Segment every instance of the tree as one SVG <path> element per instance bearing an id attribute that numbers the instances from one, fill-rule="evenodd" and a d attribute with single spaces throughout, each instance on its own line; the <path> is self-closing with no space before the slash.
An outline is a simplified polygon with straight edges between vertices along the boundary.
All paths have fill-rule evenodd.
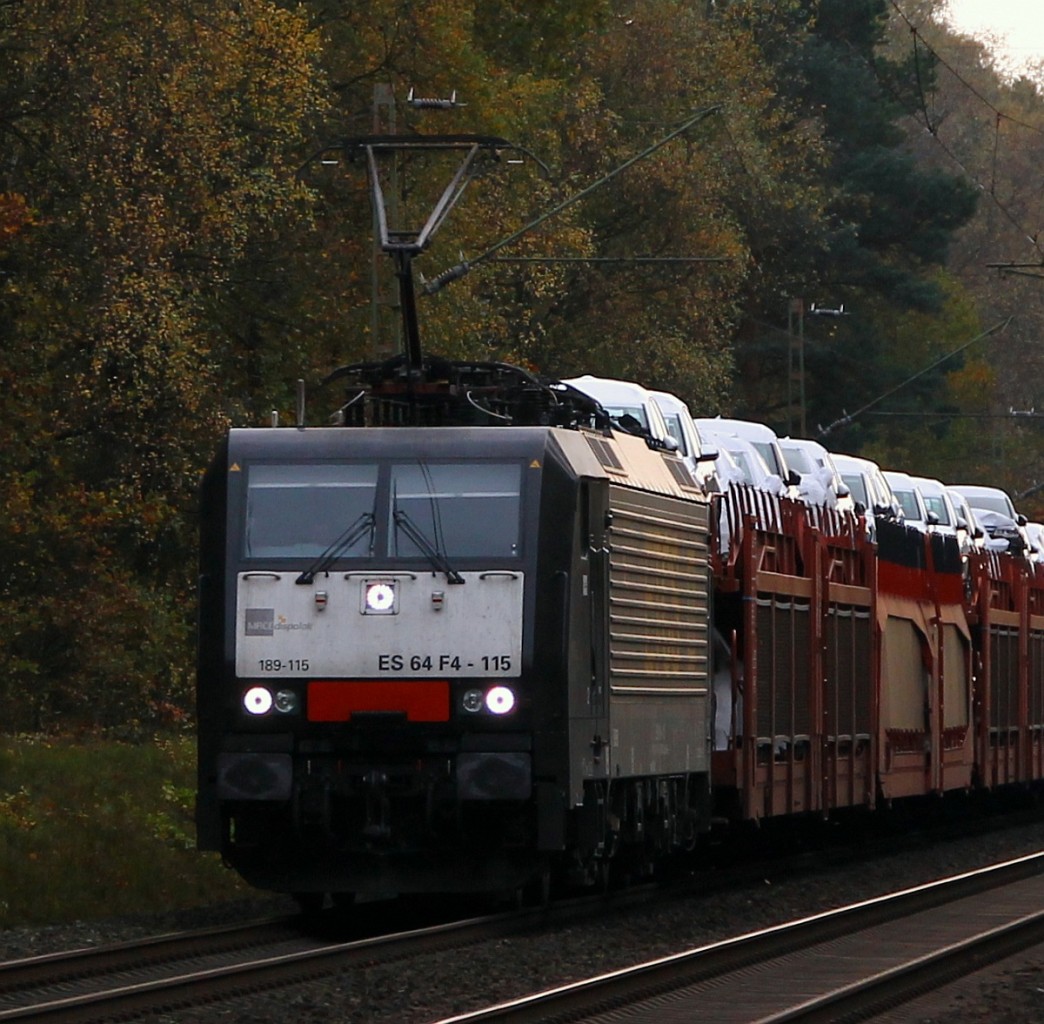
<path id="1" fill-rule="evenodd" d="M 837 329 L 824 366 L 842 370 L 846 400 L 856 407 L 873 398 L 887 379 L 880 361 L 887 361 L 888 335 L 879 321 L 915 311 L 940 314 L 946 298 L 937 271 L 946 261 L 954 234 L 974 215 L 978 191 L 964 177 L 919 164 L 909 150 L 903 117 L 918 109 L 934 83 L 931 60 L 885 54 L 888 6 L 884 0 L 820 0 L 816 4 L 796 5 L 786 11 L 789 32 L 781 32 L 778 23 L 754 22 L 754 30 L 777 70 L 777 82 L 795 115 L 818 123 L 829 159 L 824 168 L 825 216 L 831 228 L 800 263 L 808 278 L 796 282 L 793 295 L 834 309 L 844 305 L 850 314 Z M 752 381 L 744 407 L 781 422 L 788 412 L 781 384 L 786 378 L 790 341 L 780 329 L 766 330 L 750 322 L 741 329 L 740 362 Z M 810 422 L 830 422 L 837 414 L 838 379 L 809 371 L 807 383 Z M 760 322 L 779 323 L 785 305 L 777 298 L 774 306 L 751 309 Z"/>
<path id="2" fill-rule="evenodd" d="M 951 378 L 951 393 L 959 398 L 946 425 L 948 448 L 944 456 L 950 465 L 959 464 L 961 477 L 1003 486 L 1017 495 L 1044 479 L 1042 440 L 1032 412 L 1041 405 L 1041 357 L 1039 339 L 1044 323 L 1039 267 L 1044 257 L 1036 236 L 1039 207 L 1039 166 L 1044 153 L 1044 99 L 1037 81 L 1010 78 L 982 42 L 955 33 L 936 17 L 935 5 L 925 4 L 922 9 L 904 7 L 906 19 L 895 18 L 891 51 L 897 55 L 924 54 L 935 61 L 937 72 L 934 93 L 907 117 L 909 147 L 920 168 L 963 173 L 981 197 L 974 216 L 953 238 L 948 261 L 951 278 L 958 283 L 975 318 L 965 337 L 1006 322 L 1007 326 L 968 351 L 966 361 Z"/>
<path id="3" fill-rule="evenodd" d="M 816 144 L 803 131 L 786 131 L 760 51 L 741 19 L 712 20 L 690 4 L 662 0 L 637 12 L 620 7 L 576 44 L 580 80 L 573 85 L 562 120 L 564 176 L 577 189 L 603 179 L 704 110 L 707 117 L 593 192 L 575 212 L 574 228 L 586 230 L 587 244 L 560 227 L 545 234 L 544 253 L 575 251 L 592 259 L 587 265 L 571 265 L 555 296 L 546 289 L 537 301 L 523 289 L 513 313 L 528 303 L 538 309 L 540 330 L 518 345 L 530 361 L 566 376 L 598 367 L 601 373 L 635 379 L 679 393 L 696 408 L 716 411 L 727 399 L 732 365 L 730 335 L 752 277 L 762 275 L 764 253 L 793 230 L 805 230 L 815 219 L 815 187 L 808 168 L 815 162 Z M 634 258 L 681 259 L 678 263 L 636 262 Z"/>
<path id="4" fill-rule="evenodd" d="M 191 510 L 200 467 L 238 401 L 226 389 L 244 380 L 250 356 L 235 333 L 219 329 L 233 317 L 237 286 L 257 279 L 275 238 L 307 216 L 307 191 L 292 173 L 306 130 L 323 106 L 322 80 L 314 65 L 317 41 L 301 17 L 264 0 L 156 5 L 119 1 L 104 8 L 28 0 L 2 8 L 0 47 L 10 58 L 6 110 L 0 125 L 8 154 L 0 192 L 23 197 L 31 218 L 8 244 L 3 302 L 9 320 L 4 357 L 5 387 L 0 407 L 12 434 L 2 454 L 6 492 L 0 524 L 3 563 L 9 567 L 0 600 L 11 627 L 0 641 L 5 680 L 36 727 L 66 716 L 101 723 L 187 712 L 191 691 L 188 649 L 192 629 Z"/>

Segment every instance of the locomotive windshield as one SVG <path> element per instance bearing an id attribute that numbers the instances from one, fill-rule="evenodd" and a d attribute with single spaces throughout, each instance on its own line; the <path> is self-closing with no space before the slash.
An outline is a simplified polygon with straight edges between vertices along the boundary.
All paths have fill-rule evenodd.
<path id="1" fill-rule="evenodd" d="M 324 553 L 345 527 L 374 511 L 379 467 L 365 464 L 303 464 L 277 465 L 259 464 L 249 467 L 244 554 L 247 558 L 282 558 L 315 557 Z M 344 557 L 368 557 L 372 538 L 363 532 L 349 548 L 340 553 Z"/>
<path id="2" fill-rule="evenodd" d="M 432 551 L 445 558 L 514 558 L 520 554 L 522 470 L 520 462 L 416 461 L 396 463 L 327 463 L 255 464 L 248 466 L 243 556 L 248 559 L 315 559 L 333 552 L 336 559 L 430 559 Z M 364 524 L 370 528 L 353 529 L 354 524 Z"/>
<path id="3" fill-rule="evenodd" d="M 391 466 L 392 522 L 389 527 L 392 556 L 415 557 L 425 554 L 394 513 L 403 513 L 424 535 L 437 551 L 451 558 L 479 556 L 510 557 L 518 555 L 520 519 L 520 467 L 516 464 L 476 463 L 417 463 Z"/>

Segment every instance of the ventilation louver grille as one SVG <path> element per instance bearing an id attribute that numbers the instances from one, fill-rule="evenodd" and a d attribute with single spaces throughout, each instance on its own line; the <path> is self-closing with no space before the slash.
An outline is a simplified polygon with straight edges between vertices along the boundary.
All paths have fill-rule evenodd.
<path id="1" fill-rule="evenodd" d="M 697 484 L 694 480 L 685 463 L 678 459 L 665 457 L 664 461 L 675 480 L 680 486 L 691 489 L 699 489 Z"/>
<path id="2" fill-rule="evenodd" d="M 623 471 L 623 466 L 613 450 L 609 443 L 599 438 L 589 437 L 588 442 L 592 450 L 603 467 L 619 471 Z"/>

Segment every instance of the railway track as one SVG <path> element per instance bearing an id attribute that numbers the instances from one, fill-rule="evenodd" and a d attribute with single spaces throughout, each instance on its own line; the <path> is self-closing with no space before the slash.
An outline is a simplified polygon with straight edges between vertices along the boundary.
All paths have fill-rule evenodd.
<path id="1" fill-rule="evenodd" d="M 278 919 L 255 924 L 165 936 L 91 949 L 78 950 L 0 964 L 0 1022 L 21 1021 L 52 1024 L 94 1021 L 176 1008 L 303 981 L 363 963 L 383 962 L 509 934 L 529 926 L 540 911 L 491 915 L 347 941 L 333 941 L 302 932 L 299 919 Z"/>
<path id="2" fill-rule="evenodd" d="M 414 922 L 426 912 L 362 913 L 351 927 L 360 936 L 344 940 L 345 925 L 337 917 L 332 921 L 286 917 L 239 925 L 152 937 L 147 939 L 0 962 L 0 1023 L 31 1020 L 35 1024 L 80 1024 L 177 1008 L 298 983 L 360 965 L 368 966 L 515 935 L 551 924 L 604 914 L 608 907 L 621 908 L 659 898 L 655 886 L 641 886 L 609 896 L 582 897 L 553 904 L 457 920 L 447 920 L 399 931 L 388 931 L 398 913 L 409 913 Z"/>
<path id="3" fill-rule="evenodd" d="M 824 850 L 760 863 L 733 864 L 731 870 L 717 870 L 710 876 L 701 874 L 667 887 L 643 886 L 603 896 L 557 902 L 546 908 L 449 921 L 446 906 L 428 908 L 428 917 L 419 917 L 415 901 L 397 911 L 387 904 L 359 905 L 347 926 L 341 918 L 335 926 L 313 925 L 305 930 L 301 918 L 281 917 L 253 923 L 163 936 L 0 963 L 0 1024 L 6 1021 L 84 1021 L 135 1015 L 204 1003 L 305 981 L 362 965 L 366 968 L 434 951 L 453 949 L 573 923 L 646 904 L 665 903 L 705 894 L 709 883 L 715 892 L 760 883 L 768 869 L 774 878 L 816 878 L 824 863 Z M 829 853 L 826 861 L 860 862 L 881 855 L 872 843 Z M 756 962 L 758 948 L 749 940 L 738 943 L 750 963 Z M 1035 874 L 1035 861 L 1030 859 L 1020 869 Z M 916 849 L 924 845 L 913 836 L 905 837 Z"/>
<path id="4" fill-rule="evenodd" d="M 709 945 L 474 1012 L 443 1019 L 439 1024 L 530 1024 L 542 1021 L 582 1021 L 586 1024 L 666 1024 L 697 1019 L 740 1024 L 778 1024 L 867 1020 L 907 1000 L 1044 941 L 1044 853 L 1040 853 Z"/>

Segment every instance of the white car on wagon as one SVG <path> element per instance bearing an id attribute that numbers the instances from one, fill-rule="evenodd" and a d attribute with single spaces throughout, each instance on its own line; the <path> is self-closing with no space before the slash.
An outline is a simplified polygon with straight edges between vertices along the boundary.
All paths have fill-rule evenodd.
<path id="1" fill-rule="evenodd" d="M 849 489 L 842 479 L 828 450 L 818 442 L 810 439 L 782 437 L 779 442 L 789 469 L 800 476 L 798 487 L 802 500 L 812 505 L 823 505 L 843 511 L 853 511 L 854 503 Z"/>
<path id="2" fill-rule="evenodd" d="M 988 546 L 995 550 L 999 549 L 1000 542 L 1006 542 L 1003 549 L 1015 554 L 1021 554 L 1028 551 L 1031 545 L 1025 531 L 1026 518 L 1017 512 L 1010 497 L 1003 489 L 979 485 L 950 485 L 950 489 L 962 494 L 974 510 L 980 524 L 993 543 Z"/>
<path id="3" fill-rule="evenodd" d="M 904 472 L 884 470 L 883 474 L 892 492 L 902 509 L 904 523 L 925 532 L 929 526 L 928 514 L 921 495 L 912 477 Z"/>
<path id="4" fill-rule="evenodd" d="M 937 479 L 920 476 L 912 476 L 912 480 L 921 498 L 926 511 L 929 530 L 957 537 L 958 521 L 957 512 L 944 484 Z"/>
<path id="5" fill-rule="evenodd" d="M 857 511 L 866 512 L 869 521 L 878 516 L 893 520 L 902 520 L 902 509 L 877 463 L 866 458 L 833 452 L 832 456 L 834 463 L 844 482 L 849 489 Z"/>

